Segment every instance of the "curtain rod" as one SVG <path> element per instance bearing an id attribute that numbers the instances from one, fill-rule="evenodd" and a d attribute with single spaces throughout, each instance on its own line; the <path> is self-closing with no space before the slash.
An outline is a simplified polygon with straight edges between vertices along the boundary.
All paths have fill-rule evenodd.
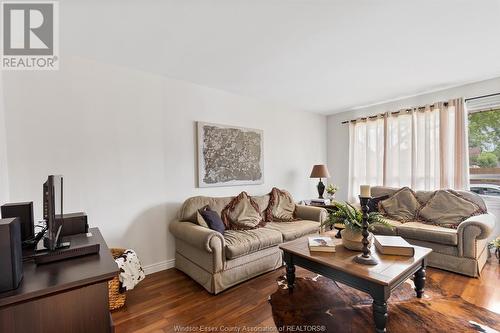
<path id="1" fill-rule="evenodd" d="M 465 99 L 465 102 L 472 100 L 483 98 L 491 97 L 495 96 L 500 95 L 500 93 L 492 93 L 494 94 L 490 94 L 479 96 L 474 97 Z"/>
<path id="2" fill-rule="evenodd" d="M 345 121 L 342 121 L 341 124 L 346 124 L 351 122 L 355 122 L 359 120 L 363 121 L 369 119 L 373 119 L 384 116 L 388 113 L 381 113 L 376 115 L 361 117 L 362 118 L 353 119 Z M 427 108 L 424 106 L 420 106 L 422 107 L 418 107 L 403 109 L 399 111 L 391 112 L 390 113 L 390 114 L 396 116 L 403 112 L 407 112 L 407 113 L 414 110 L 421 110 Z M 448 102 L 443 102 L 443 106 L 448 106 Z M 431 108 L 435 107 L 435 104 L 433 104 L 428 106 Z"/>
<path id="3" fill-rule="evenodd" d="M 341 124 L 345 124 L 359 120 L 363 121 L 369 119 L 373 119 L 386 115 L 383 113 L 375 115 L 363 117 L 356 119 L 349 120 L 345 121 L 342 121 Z M 500 93 L 494 93 L 490 94 L 479 96 L 468 98 L 463 101 L 465 102 L 482 98 L 492 97 L 495 96 L 500 95 Z M 391 112 L 391 115 L 397 115 L 404 111 L 409 112 L 413 110 L 418 110 L 426 108 L 424 107 L 420 107 L 416 108 L 410 108 L 394 112 Z M 433 104 L 429 106 L 430 108 L 435 107 L 435 105 Z M 448 105 L 448 102 L 446 102 L 442 103 L 446 106 Z"/>

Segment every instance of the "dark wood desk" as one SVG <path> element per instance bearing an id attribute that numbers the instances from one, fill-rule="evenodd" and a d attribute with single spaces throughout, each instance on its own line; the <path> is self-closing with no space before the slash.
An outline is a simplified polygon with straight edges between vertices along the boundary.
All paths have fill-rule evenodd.
<path id="1" fill-rule="evenodd" d="M 100 253 L 37 266 L 32 260 L 23 263 L 24 277 L 18 289 L 0 294 L 0 332 L 62 332 L 112 332 L 112 323 L 108 307 L 108 286 L 107 282 L 117 274 L 118 269 L 100 232 L 97 228 L 88 229 L 100 244 Z"/>

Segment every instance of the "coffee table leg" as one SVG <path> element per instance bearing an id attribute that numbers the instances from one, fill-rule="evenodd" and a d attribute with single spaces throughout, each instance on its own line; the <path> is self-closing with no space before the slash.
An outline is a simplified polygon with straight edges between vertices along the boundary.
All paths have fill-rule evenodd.
<path id="1" fill-rule="evenodd" d="M 423 266 L 415 273 L 414 278 L 415 290 L 418 298 L 422 298 L 424 291 L 426 276 L 425 266 Z"/>
<path id="2" fill-rule="evenodd" d="M 286 263 L 286 275 L 288 288 L 290 292 L 293 291 L 295 279 L 295 266 L 291 255 L 285 252 L 284 258 Z"/>
<path id="3" fill-rule="evenodd" d="M 390 288 L 387 286 L 373 286 L 370 294 L 372 295 L 373 301 L 372 309 L 375 326 L 375 332 L 380 333 L 386 332 L 386 326 L 388 315 L 387 305 L 387 301 L 390 296 Z"/>
<path id="4" fill-rule="evenodd" d="M 373 304 L 373 314 L 376 330 L 377 333 L 381 333 L 386 332 L 386 324 L 388 316 L 387 309 L 387 305 L 386 301 L 374 299 Z"/>

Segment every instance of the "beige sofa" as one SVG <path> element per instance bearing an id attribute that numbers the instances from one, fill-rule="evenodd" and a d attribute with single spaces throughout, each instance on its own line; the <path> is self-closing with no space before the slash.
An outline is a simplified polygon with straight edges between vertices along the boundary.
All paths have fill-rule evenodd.
<path id="1" fill-rule="evenodd" d="M 198 209 L 208 205 L 220 215 L 225 206 L 231 201 L 232 197 L 225 197 L 219 198 L 198 196 L 187 199 L 182 206 L 177 220 L 172 222 L 169 228 L 175 239 L 176 245 L 175 266 L 195 280 L 211 293 L 216 294 L 232 286 L 258 275 L 283 266 L 282 254 L 278 247 L 280 243 L 298 238 L 305 235 L 318 232 L 320 223 L 327 219 L 327 212 L 324 208 L 296 205 L 296 215 L 300 220 L 292 222 L 268 222 L 265 227 L 251 230 L 226 230 L 224 235 L 196 223 Z M 269 195 L 251 197 L 258 205 L 261 213 L 268 207 Z"/>
<path id="2" fill-rule="evenodd" d="M 494 229 L 495 223 L 495 217 L 491 214 L 487 213 L 473 216 L 460 223 L 457 229 L 452 229 L 430 224 L 426 224 L 421 221 L 411 221 L 403 223 L 392 220 L 387 220 L 394 228 L 389 228 L 385 226 L 376 226 L 373 231 L 375 234 L 398 235 L 402 237 L 412 244 L 432 248 L 433 252 L 429 256 L 428 265 L 474 277 L 479 275 L 486 262 L 488 256 L 487 239 Z M 482 210 L 487 211 L 486 205 L 480 196 L 474 193 L 465 191 L 457 191 L 462 197 L 477 204 Z M 377 197 L 394 194 L 399 189 L 384 187 L 372 187 L 372 196 Z M 416 198 L 421 204 L 425 204 L 433 195 L 434 191 L 416 191 Z M 454 209 L 450 207 L 443 207 L 443 210 Z"/>

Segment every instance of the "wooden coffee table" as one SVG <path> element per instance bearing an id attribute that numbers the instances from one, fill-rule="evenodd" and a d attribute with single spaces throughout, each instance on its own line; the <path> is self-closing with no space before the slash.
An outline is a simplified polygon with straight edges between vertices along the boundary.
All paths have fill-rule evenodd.
<path id="1" fill-rule="evenodd" d="M 423 294 L 425 281 L 425 270 L 427 257 L 433 250 L 415 245 L 415 255 L 411 257 L 387 255 L 378 254 L 372 245 L 372 255 L 379 259 L 379 264 L 371 266 L 354 263 L 353 258 L 360 253 L 348 250 L 341 245 L 336 245 L 336 253 L 310 252 L 308 246 L 308 236 L 279 245 L 284 252 L 284 259 L 286 263 L 286 274 L 289 291 L 293 292 L 295 277 L 295 269 L 296 265 L 372 295 L 373 301 L 373 315 L 376 328 L 376 332 L 385 332 L 387 317 L 387 300 L 390 296 L 391 292 L 409 278 L 413 276 L 417 298 L 421 298 Z"/>

